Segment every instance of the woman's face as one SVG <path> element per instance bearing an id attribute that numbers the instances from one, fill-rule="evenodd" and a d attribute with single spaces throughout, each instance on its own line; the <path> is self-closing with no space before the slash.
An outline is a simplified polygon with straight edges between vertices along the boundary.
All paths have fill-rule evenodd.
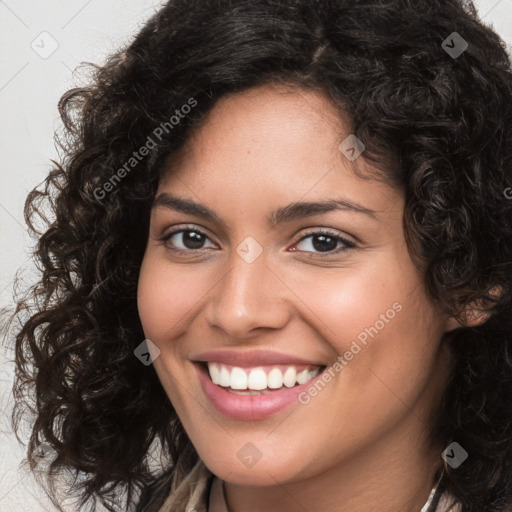
<path id="1" fill-rule="evenodd" d="M 426 296 L 422 275 L 415 267 L 407 250 L 402 223 L 404 204 L 403 193 L 387 184 L 359 178 L 353 171 L 373 169 L 350 148 L 350 139 L 339 148 L 352 129 L 326 97 L 316 92 L 263 86 L 221 99 L 185 148 L 168 163 L 168 172 L 160 182 L 151 218 L 148 243 L 140 274 L 137 304 L 145 334 L 161 351 L 153 364 L 163 386 L 196 450 L 211 471 L 234 484 L 266 485 L 304 480 L 334 468 L 348 467 L 351 460 L 365 461 L 386 453 L 401 454 L 401 448 L 421 451 L 427 434 L 427 417 L 441 394 L 447 376 L 448 358 L 440 341 L 443 334 L 454 327 L 453 321 L 437 311 Z"/>

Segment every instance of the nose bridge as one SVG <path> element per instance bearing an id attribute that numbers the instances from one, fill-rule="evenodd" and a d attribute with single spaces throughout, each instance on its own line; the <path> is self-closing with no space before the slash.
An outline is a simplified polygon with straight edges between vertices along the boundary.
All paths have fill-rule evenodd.
<path id="1" fill-rule="evenodd" d="M 210 299 L 208 319 L 210 326 L 219 327 L 232 337 L 241 338 L 246 336 L 254 329 L 259 327 L 278 328 L 283 326 L 287 320 L 287 313 L 281 284 L 270 268 L 263 248 L 259 249 L 252 240 L 245 240 L 232 253 L 229 263 L 229 269 L 214 289 Z"/>

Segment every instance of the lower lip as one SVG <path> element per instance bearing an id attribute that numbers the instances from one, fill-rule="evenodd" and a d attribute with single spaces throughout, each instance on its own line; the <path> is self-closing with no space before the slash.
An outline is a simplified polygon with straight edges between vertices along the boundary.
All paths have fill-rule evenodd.
<path id="1" fill-rule="evenodd" d="M 322 376 L 322 372 L 306 383 L 290 388 L 285 388 L 262 395 L 240 395 L 232 393 L 221 387 L 213 383 L 207 374 L 207 370 L 199 364 L 195 364 L 203 391 L 218 412 L 226 416 L 231 418 L 250 421 L 263 419 L 273 415 L 283 410 L 293 403 L 298 403 L 298 395 L 310 387 L 318 377 Z"/>

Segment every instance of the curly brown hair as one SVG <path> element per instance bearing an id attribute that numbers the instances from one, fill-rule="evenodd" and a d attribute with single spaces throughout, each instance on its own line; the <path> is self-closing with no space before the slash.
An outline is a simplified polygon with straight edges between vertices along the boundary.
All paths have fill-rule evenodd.
<path id="1" fill-rule="evenodd" d="M 27 458 L 34 464 L 34 450 L 44 441 L 57 454 L 48 477 L 55 505 L 55 478 L 67 470 L 80 477 L 71 490 L 93 510 L 98 501 L 110 510 L 127 510 L 138 492 L 163 473 L 190 463 L 189 440 L 152 366 L 143 366 L 133 353 L 144 337 L 137 309 L 137 282 L 148 234 L 149 214 L 164 160 L 179 148 L 222 96 L 272 81 L 325 90 L 353 121 L 355 134 L 366 144 L 365 158 L 377 163 L 392 153 L 400 163 L 398 172 L 385 179 L 403 188 L 406 199 L 404 227 L 412 255 L 423 270 L 432 301 L 464 323 L 466 306 L 477 303 L 490 315 L 482 325 L 462 327 L 449 334 L 455 362 L 431 436 L 446 445 L 455 438 L 471 455 L 471 462 L 455 470 L 446 468 L 442 483 L 462 505 L 462 512 L 503 512 L 512 505 L 512 200 L 506 192 L 512 185 L 512 70 L 502 39 L 480 21 L 470 0 L 170 0 L 144 26 L 131 44 L 110 56 L 106 64 L 95 69 L 90 85 L 66 91 L 58 104 L 64 128 L 62 161 L 55 163 L 43 187 L 34 189 L 26 199 L 25 219 L 38 240 L 34 254 L 41 272 L 38 282 L 19 299 L 13 316 L 22 318 L 15 337 L 16 383 L 13 423 L 17 429 L 23 412 L 31 412 L 33 424 Z M 470 44 L 461 56 L 455 57 L 443 49 L 443 41 L 455 31 Z M 48 210 L 52 216 L 42 231 L 34 225 Z M 162 459 L 155 469 L 151 458 L 155 449 Z M 144 157 L 137 149 L 147 147 Z"/>

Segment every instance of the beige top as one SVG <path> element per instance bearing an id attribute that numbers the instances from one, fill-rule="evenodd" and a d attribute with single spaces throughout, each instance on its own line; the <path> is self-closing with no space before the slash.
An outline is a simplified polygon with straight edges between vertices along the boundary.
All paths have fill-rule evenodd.
<path id="1" fill-rule="evenodd" d="M 229 512 L 227 506 L 224 495 L 222 480 L 214 476 L 207 468 L 200 459 L 195 465 L 190 473 L 178 484 L 174 480 L 171 486 L 171 491 L 158 512 Z M 434 512 L 460 512 L 460 506 L 449 508 L 450 502 L 450 496 L 443 495 L 440 500 Z M 427 512 L 434 497 L 437 485 L 432 490 L 428 500 L 420 512 Z"/>

